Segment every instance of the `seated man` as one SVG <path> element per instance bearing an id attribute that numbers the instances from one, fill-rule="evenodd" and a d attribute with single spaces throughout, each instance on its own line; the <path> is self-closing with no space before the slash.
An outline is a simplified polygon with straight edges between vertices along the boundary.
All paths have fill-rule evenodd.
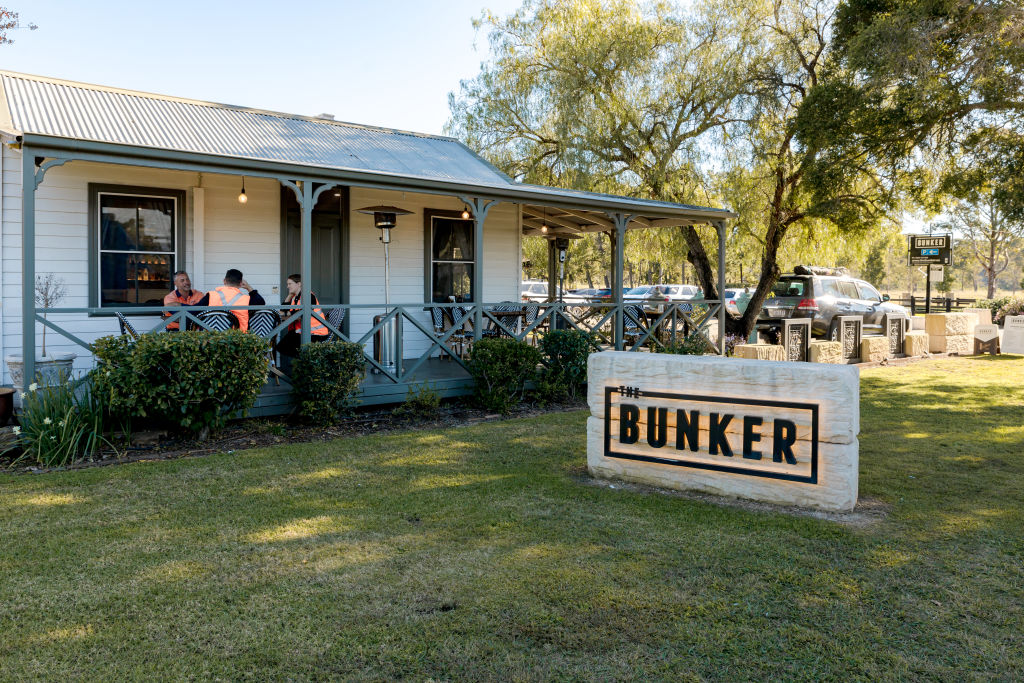
<path id="1" fill-rule="evenodd" d="M 164 304 L 175 307 L 196 305 L 203 297 L 203 292 L 192 289 L 191 282 L 188 273 L 182 269 L 174 273 L 173 280 L 175 288 L 164 297 Z M 167 331 L 178 331 L 180 327 L 178 322 L 171 322 L 166 327 Z M 174 312 L 168 311 L 163 314 L 164 319 L 170 317 Z"/>
<path id="2" fill-rule="evenodd" d="M 234 269 L 229 269 L 224 278 L 223 285 L 215 288 L 209 292 L 197 303 L 201 306 L 259 306 L 267 304 L 262 296 L 246 282 L 241 271 Z M 238 322 L 238 328 L 244 331 L 248 331 L 249 310 L 239 309 L 230 311 Z"/>

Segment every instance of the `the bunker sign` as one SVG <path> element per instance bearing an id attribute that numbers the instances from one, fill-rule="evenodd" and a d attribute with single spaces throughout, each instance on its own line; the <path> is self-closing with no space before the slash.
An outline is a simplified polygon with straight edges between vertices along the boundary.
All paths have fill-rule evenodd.
<path id="1" fill-rule="evenodd" d="M 726 397 L 659 391 L 646 391 L 638 387 L 605 387 L 605 457 L 646 462 L 812 484 L 816 484 L 818 476 L 818 405 L 811 403 Z M 804 439 L 798 439 L 798 432 L 804 432 Z"/>
<path id="2" fill-rule="evenodd" d="M 603 352 L 590 355 L 588 366 L 588 470 L 595 476 L 625 480 L 657 486 L 839 511 L 852 509 L 856 503 L 858 483 L 859 371 L 850 365 L 766 362 L 745 359 L 624 352 Z"/>

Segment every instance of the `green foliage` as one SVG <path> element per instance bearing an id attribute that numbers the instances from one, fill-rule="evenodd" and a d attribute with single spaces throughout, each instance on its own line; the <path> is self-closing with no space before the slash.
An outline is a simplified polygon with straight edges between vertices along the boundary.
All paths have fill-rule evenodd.
<path id="1" fill-rule="evenodd" d="M 231 415 L 252 406 L 266 378 L 268 365 L 268 346 L 265 339 L 236 330 L 223 332 L 189 331 L 172 334 L 146 334 L 133 343 L 123 337 L 108 337 L 98 340 L 93 348 L 99 365 L 93 375 L 93 386 L 97 398 L 113 416 L 125 420 L 138 417 L 153 418 L 190 431 L 202 433 L 221 427 Z"/>
<path id="2" fill-rule="evenodd" d="M 294 365 L 293 376 L 294 396 L 300 412 L 307 420 L 320 425 L 327 425 L 337 421 L 352 404 L 364 375 L 365 359 L 362 346 L 355 343 L 340 341 L 312 343 L 302 348 Z"/>
<path id="3" fill-rule="evenodd" d="M 440 414 L 440 405 L 441 399 L 440 395 L 427 381 L 417 386 L 409 385 L 407 392 L 407 396 L 404 402 L 394 410 L 394 415 L 405 416 L 421 420 L 429 420 L 437 418 Z"/>
<path id="4" fill-rule="evenodd" d="M 659 352 L 664 353 L 682 355 L 705 355 L 709 353 L 715 353 L 715 348 L 706 338 L 699 334 L 694 333 L 675 343 L 666 345 L 664 349 L 659 349 Z"/>
<path id="5" fill-rule="evenodd" d="M 63 381 L 54 385 L 41 387 L 34 383 L 22 395 L 22 407 L 18 417 L 19 425 L 14 428 L 15 440 L 8 452 L 20 449 L 21 453 L 14 462 L 30 461 L 48 467 L 61 467 L 92 457 L 104 442 L 104 410 L 91 391 L 90 380 L 79 381 Z"/>
<path id="6" fill-rule="evenodd" d="M 573 400 L 578 398 L 587 381 L 587 367 L 589 355 L 593 350 L 593 336 L 578 330 L 552 330 L 541 339 L 540 347 L 543 354 L 544 367 L 537 381 L 537 387 L 542 396 L 549 400 L 568 398 Z"/>
<path id="7" fill-rule="evenodd" d="M 474 395 L 479 404 L 486 409 L 506 413 L 524 398 L 527 383 L 533 381 L 537 374 L 537 368 L 541 361 L 541 355 L 539 350 L 527 343 L 512 339 L 498 338 L 500 339 L 481 339 L 473 344 L 468 366 L 475 382 Z"/>
<path id="8" fill-rule="evenodd" d="M 997 324 L 1003 324 L 1007 316 L 1015 316 L 1024 315 L 1024 297 L 1009 298 L 993 313 L 993 322 Z"/>

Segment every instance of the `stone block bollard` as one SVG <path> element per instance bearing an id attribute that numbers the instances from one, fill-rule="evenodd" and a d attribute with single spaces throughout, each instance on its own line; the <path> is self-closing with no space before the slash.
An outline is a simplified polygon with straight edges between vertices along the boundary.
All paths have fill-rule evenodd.
<path id="1" fill-rule="evenodd" d="M 906 334 L 904 341 L 904 354 L 909 357 L 918 357 L 923 356 L 929 352 L 929 337 L 927 333 L 922 330 L 912 330 Z"/>
<path id="2" fill-rule="evenodd" d="M 880 362 L 888 358 L 889 344 L 888 338 L 884 336 L 864 336 L 861 342 L 861 362 Z"/>
<path id="3" fill-rule="evenodd" d="M 840 364 L 847 362 L 842 356 L 842 347 L 840 342 L 835 342 L 820 340 L 810 342 L 809 355 L 810 362 Z"/>
<path id="4" fill-rule="evenodd" d="M 748 344 L 736 345 L 734 348 L 734 355 L 740 358 L 758 360 L 772 360 L 781 361 L 785 360 L 785 351 L 783 346 L 779 345 L 759 344 Z"/>

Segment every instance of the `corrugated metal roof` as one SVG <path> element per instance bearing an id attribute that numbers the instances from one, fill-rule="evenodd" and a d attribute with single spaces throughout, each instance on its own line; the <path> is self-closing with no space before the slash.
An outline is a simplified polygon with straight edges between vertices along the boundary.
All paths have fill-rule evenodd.
<path id="1" fill-rule="evenodd" d="M 129 91 L 0 71 L 0 79 L 13 133 L 31 133 L 68 138 L 208 154 L 315 165 L 319 167 L 392 173 L 410 177 L 494 185 L 510 185 L 510 180 L 455 139 L 359 125 Z"/>
<path id="2" fill-rule="evenodd" d="M 516 183 L 456 139 L 214 103 L 16 73 L 0 70 L 0 131 L 18 135 L 35 135 L 261 161 L 298 164 L 355 173 L 377 173 L 407 178 L 426 187 L 433 182 L 465 185 L 469 188 L 490 188 L 495 196 L 536 202 L 573 200 L 635 213 L 650 211 L 656 215 L 696 215 L 700 219 L 735 216 L 727 210 Z"/>

